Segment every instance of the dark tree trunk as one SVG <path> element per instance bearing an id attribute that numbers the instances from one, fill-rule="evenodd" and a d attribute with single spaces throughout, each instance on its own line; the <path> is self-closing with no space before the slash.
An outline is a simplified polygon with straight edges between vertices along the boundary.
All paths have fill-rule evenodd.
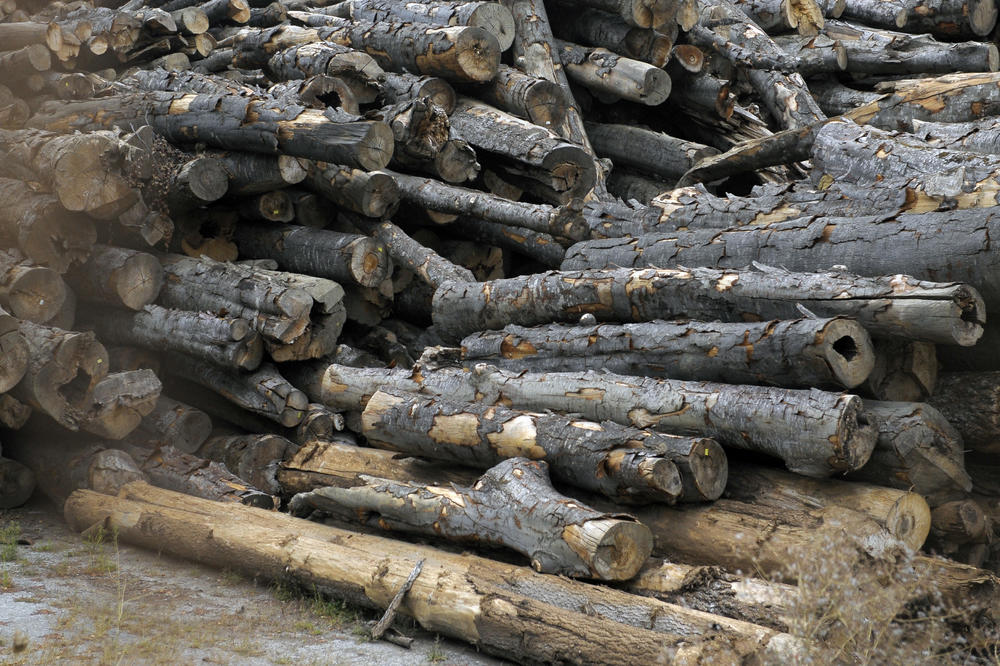
<path id="1" fill-rule="evenodd" d="M 347 167 L 318 162 L 309 167 L 309 174 L 305 182 L 307 186 L 334 203 L 356 213 L 375 218 L 390 217 L 395 211 L 399 203 L 400 194 L 395 180 L 383 173 L 369 173 Z"/>
<path id="2" fill-rule="evenodd" d="M 79 296 L 84 300 L 139 310 L 155 301 L 163 283 L 163 269 L 155 256 L 144 252 L 104 245 L 96 245 L 85 263 L 76 268 L 67 276 Z"/>
<path id="3" fill-rule="evenodd" d="M 670 77 L 663 69 L 642 61 L 624 57 L 616 53 L 600 47 L 587 47 L 557 40 L 558 56 L 570 79 L 575 83 L 584 87 L 602 101 L 616 101 L 622 99 L 650 106 L 658 106 L 668 98 L 672 87 Z"/>
<path id="4" fill-rule="evenodd" d="M 276 476 L 280 464 L 298 448 L 294 443 L 278 435 L 264 434 L 252 435 L 217 436 L 208 439 L 196 450 L 196 455 L 206 459 L 219 462 L 243 481 L 272 495 L 278 495 L 282 490 Z"/>
<path id="5" fill-rule="evenodd" d="M 946 373 L 941 375 L 934 391 L 927 401 L 940 412 L 961 435 L 965 446 L 972 450 L 985 453 L 1000 453 L 1000 372 L 968 372 Z"/>

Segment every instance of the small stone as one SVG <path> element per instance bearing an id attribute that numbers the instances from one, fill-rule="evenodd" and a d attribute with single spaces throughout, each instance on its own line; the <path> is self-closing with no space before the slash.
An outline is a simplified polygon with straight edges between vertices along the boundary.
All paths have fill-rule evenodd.
<path id="1" fill-rule="evenodd" d="M 20 630 L 16 630 L 13 635 L 12 648 L 14 653 L 18 653 L 24 651 L 27 647 L 29 642 L 29 638 L 27 634 Z"/>

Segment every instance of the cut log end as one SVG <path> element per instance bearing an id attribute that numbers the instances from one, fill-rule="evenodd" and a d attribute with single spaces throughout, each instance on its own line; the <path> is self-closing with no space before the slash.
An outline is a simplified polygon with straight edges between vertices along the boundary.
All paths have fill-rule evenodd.
<path id="1" fill-rule="evenodd" d="M 457 49 L 456 66 L 458 70 L 454 73 L 460 80 L 476 82 L 487 82 L 496 76 L 500 61 L 501 49 L 497 38 L 484 29 L 473 27 L 460 33 L 453 48 Z"/>
<path id="2" fill-rule="evenodd" d="M 565 118 L 567 106 L 562 89 L 554 83 L 542 80 L 536 83 L 527 91 L 525 102 L 530 119 L 536 124 L 554 131 L 557 127 L 561 126 Z"/>
<path id="3" fill-rule="evenodd" d="M 394 178 L 384 173 L 370 173 L 361 198 L 361 213 L 369 217 L 380 218 L 391 215 L 399 201 L 399 190 Z"/>
<path id="4" fill-rule="evenodd" d="M 366 287 L 377 287 L 388 275 L 391 269 L 389 255 L 385 247 L 379 242 L 371 238 L 364 238 L 354 244 L 351 250 L 351 261 L 350 266 L 352 275 L 359 284 Z"/>
<path id="5" fill-rule="evenodd" d="M 998 16 L 998 7 L 995 0 L 970 0 L 968 4 L 968 20 L 973 33 L 978 36 L 982 37 L 990 34 L 996 25 Z"/>
<path id="6" fill-rule="evenodd" d="M 8 306 L 12 314 L 19 318 L 40 323 L 50 321 L 61 309 L 67 297 L 67 286 L 57 272 L 48 268 L 32 267 L 21 271 L 8 287 Z"/>
<path id="7" fill-rule="evenodd" d="M 499 3 L 483 3 L 475 9 L 467 19 L 467 25 L 482 28 L 494 36 L 499 44 L 500 51 L 503 52 L 510 48 L 513 43 L 515 32 L 515 24 L 512 14 L 506 7 Z"/>
<path id="8" fill-rule="evenodd" d="M 543 160 L 542 168 L 551 173 L 553 181 L 552 186 L 557 192 L 569 192 L 573 196 L 582 197 L 593 188 L 596 178 L 596 168 L 593 160 L 583 148 L 568 144 L 551 150 Z"/>
<path id="9" fill-rule="evenodd" d="M 563 531 L 563 537 L 573 549 L 590 567 L 595 577 L 604 580 L 626 580 L 632 578 L 640 569 L 652 552 L 652 534 L 646 526 L 638 522 L 609 518 L 588 521 L 580 525 L 570 525 Z"/>
<path id="10" fill-rule="evenodd" d="M 667 100 L 670 94 L 672 87 L 670 76 L 664 70 L 657 68 L 650 68 L 644 73 L 642 85 L 646 93 L 643 97 L 643 104 L 650 106 L 658 106 Z"/>
<path id="11" fill-rule="evenodd" d="M 642 28 L 661 29 L 673 20 L 677 12 L 675 3 L 668 0 L 633 0 L 623 4 L 622 16 L 632 25 Z"/>
<path id="12" fill-rule="evenodd" d="M 146 253 L 136 253 L 129 258 L 118 272 L 119 278 L 115 283 L 115 290 L 124 305 L 134 310 L 140 310 L 155 300 L 163 283 L 163 269 L 158 259 L 153 255 Z"/>
<path id="13" fill-rule="evenodd" d="M 31 496 L 35 487 L 35 476 L 28 468 L 16 461 L 0 457 L 0 509 L 11 509 L 23 505 Z"/>
<path id="14" fill-rule="evenodd" d="M 988 68 L 990 72 L 996 72 L 1000 66 L 1000 51 L 995 44 L 990 44 L 988 48 L 987 61 Z"/>
<path id="15" fill-rule="evenodd" d="M 368 171 L 381 169 L 388 165 L 394 152 L 394 138 L 392 130 L 388 124 L 381 122 L 371 122 L 366 136 L 361 140 L 357 153 L 356 160 L 359 167 Z"/>
<path id="16" fill-rule="evenodd" d="M 909 547 L 915 550 L 919 550 L 927 539 L 931 526 L 932 518 L 930 509 L 925 499 L 917 493 L 908 492 L 900 497 L 893 505 L 885 519 L 886 528 L 890 533 Z"/>
<path id="17" fill-rule="evenodd" d="M 835 319 L 822 331 L 823 355 L 837 381 L 846 388 L 853 388 L 864 382 L 873 370 L 875 363 L 875 354 L 870 337 L 860 324 L 853 320 Z"/>
<path id="18" fill-rule="evenodd" d="M 693 73 L 697 73 L 701 71 L 704 65 L 704 53 L 697 46 L 686 44 L 681 44 L 673 47 L 673 55 L 677 62 L 686 70 Z M 725 91 L 728 93 L 728 86 Z"/>
<path id="19" fill-rule="evenodd" d="M 690 473 L 690 478 L 685 480 L 682 500 L 690 502 L 713 501 L 722 496 L 728 481 L 728 459 L 722 446 L 716 441 L 712 439 L 702 439 L 696 443 L 687 459 L 687 470 L 682 470 L 682 477 Z"/>

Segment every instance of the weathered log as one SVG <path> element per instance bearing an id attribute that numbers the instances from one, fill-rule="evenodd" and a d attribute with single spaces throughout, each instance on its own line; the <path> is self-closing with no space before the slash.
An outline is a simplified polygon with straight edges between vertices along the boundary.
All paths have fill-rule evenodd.
<path id="1" fill-rule="evenodd" d="M 49 268 L 35 265 L 31 262 L 24 259 L 18 251 L 0 251 L 0 305 L 17 318 L 38 323 L 46 323 L 56 316 L 68 296 L 68 286 L 56 272 Z"/>
<path id="2" fill-rule="evenodd" d="M 379 96 L 381 101 L 387 104 L 395 104 L 406 101 L 428 97 L 436 105 L 445 110 L 449 115 L 454 109 L 456 101 L 455 91 L 445 79 L 431 76 L 420 76 L 404 72 L 387 72 Z M 498 72 L 504 70 L 506 66 L 500 64 Z"/>
<path id="3" fill-rule="evenodd" d="M 432 179 L 386 171 L 395 180 L 402 198 L 434 211 L 456 215 L 466 215 L 506 225 L 569 238 L 580 238 L 586 234 L 586 225 L 576 206 L 555 207 L 545 204 L 534 204 L 513 201 L 481 191 L 442 183 Z"/>
<path id="4" fill-rule="evenodd" d="M 306 25 L 318 27 L 323 39 L 367 53 L 383 68 L 435 76 L 454 81 L 479 82 L 487 81 L 496 75 L 501 49 L 495 36 L 483 28 L 466 26 L 436 27 L 423 23 L 354 21 L 316 14 L 289 12 L 291 18 Z"/>
<path id="5" fill-rule="evenodd" d="M 35 475 L 29 468 L 17 461 L 0 455 L 0 509 L 13 509 L 26 503 L 34 491 L 36 483 Z"/>
<path id="6" fill-rule="evenodd" d="M 201 363 L 186 356 L 170 354 L 170 361 L 165 368 L 166 372 L 177 375 L 211 390 L 244 409 L 277 422 L 286 427 L 296 426 L 301 420 L 310 401 L 304 393 L 287 382 L 272 364 L 264 363 L 253 373 L 239 373 Z"/>
<path id="7" fill-rule="evenodd" d="M 491 652 L 532 660 L 570 659 L 579 663 L 631 664 L 636 659 L 669 659 L 671 654 L 706 659 L 735 658 L 755 650 L 789 660 L 804 649 L 801 643 L 785 634 L 600 587 L 536 573 L 531 570 L 473 556 L 458 556 L 436 549 L 328 527 L 273 513 L 239 509 L 240 521 L 210 505 L 133 483 L 127 491 L 134 501 L 116 499 L 103 503 L 98 495 L 79 492 L 66 508 L 72 526 L 79 529 L 104 521 L 108 530 L 116 526 L 122 511 L 138 511 L 146 520 L 119 527 L 122 540 L 154 548 L 157 539 L 148 528 L 155 528 L 159 534 L 184 534 L 186 538 L 168 539 L 170 554 L 190 556 L 197 551 L 199 561 L 222 566 L 233 561 L 266 577 L 288 577 L 286 544 L 292 542 L 309 564 L 292 572 L 298 580 L 318 585 L 318 590 L 368 607 L 384 608 L 420 559 L 425 563 L 399 611 L 412 616 L 425 628 L 473 642 Z M 721 626 L 724 634 L 710 646 L 697 638 L 709 632 L 718 632 Z M 654 617 L 665 621 L 653 623 L 654 631 L 634 626 Z M 582 607 L 601 609 L 596 617 L 571 610 Z M 629 619 L 636 604 L 644 610 L 639 621 Z M 685 637 L 685 646 L 675 649 L 676 631 Z M 195 551 L 183 545 L 192 541 L 204 545 Z M 392 554 L 389 571 L 384 568 L 386 553 Z M 628 651 L 613 647 L 628 643 Z"/>
<path id="8" fill-rule="evenodd" d="M 417 242 L 398 226 L 390 222 L 384 222 L 375 226 L 373 235 L 384 247 L 395 264 L 408 269 L 435 288 L 448 281 L 475 282 L 475 276 L 468 269 L 454 264 L 430 249 Z"/>
<path id="9" fill-rule="evenodd" d="M 597 9 L 586 8 L 582 10 L 578 5 L 572 4 L 558 6 L 556 13 L 557 17 L 553 27 L 560 38 L 581 44 L 602 47 L 619 54 L 645 62 L 657 67 L 664 67 L 670 58 L 673 41 L 668 35 L 649 28 L 641 28 L 631 25 L 618 15 Z"/>
<path id="10" fill-rule="evenodd" d="M 26 372 L 30 357 L 28 346 L 19 329 L 19 321 L 0 307 L 0 394 L 5 393 L 18 383 Z"/>
<path id="11" fill-rule="evenodd" d="M 923 403 L 865 401 L 865 409 L 872 414 L 878 429 L 878 439 L 871 457 L 864 467 L 852 473 L 853 478 L 881 485 L 914 491 L 925 497 L 934 506 L 971 490 L 972 484 L 963 464 L 963 443 L 960 435 L 935 408 Z"/>
<path id="12" fill-rule="evenodd" d="M 808 511 L 822 506 L 834 505 L 862 513 L 887 529 L 890 534 L 915 551 L 921 548 L 931 528 L 932 514 L 926 500 L 919 494 L 872 485 L 834 480 L 813 480 L 774 469 L 744 463 L 733 467 L 726 488 L 725 497 L 747 503 L 795 511 Z"/>
<path id="13" fill-rule="evenodd" d="M 242 220 L 261 222 L 291 222 L 294 218 L 294 209 L 292 201 L 288 194 L 281 190 L 275 190 L 254 195 L 240 198 L 237 205 L 237 209 Z"/>
<path id="14" fill-rule="evenodd" d="M 873 339 L 875 363 L 871 373 L 863 386 L 864 393 L 878 400 L 900 402 L 922 402 L 933 393 L 938 374 L 938 364 L 935 346 L 931 343 L 888 338 Z"/>
<path id="15" fill-rule="evenodd" d="M 46 46 L 41 44 L 33 44 L 14 50 L 0 52 L 0 73 L 8 80 L 16 80 L 25 76 L 29 72 L 35 71 L 39 72 L 48 71 L 52 65 L 52 54 Z"/>
<path id="16" fill-rule="evenodd" d="M 104 438 L 115 440 L 122 439 L 133 431 L 139 424 L 144 416 L 150 413 L 154 407 L 162 388 L 160 381 L 152 370 L 144 369 L 109 374 L 95 385 L 90 395 L 86 412 L 80 423 L 81 429 Z"/>
<path id="17" fill-rule="evenodd" d="M 352 511 L 363 522 L 399 530 L 440 535 L 450 539 L 471 540 L 506 546 L 529 557 L 535 571 L 606 580 L 627 580 L 635 574 L 647 558 L 652 547 L 652 539 L 647 528 L 634 520 L 596 511 L 559 495 L 549 484 L 546 463 L 512 457 L 489 469 L 470 487 L 445 487 L 421 485 L 363 476 L 364 485 L 348 489 L 329 487 L 296 496 L 291 503 L 292 512 L 299 512 L 308 507 L 325 510 Z M 520 520 L 512 520 L 512 514 L 523 516 Z"/>
<path id="18" fill-rule="evenodd" d="M 49 26 L 41 22 L 26 22 L 3 23 L 0 29 L 0 41 L 4 46 L 4 50 L 16 50 L 34 44 L 40 44 L 48 46 L 53 51 L 57 51 L 61 41 L 61 30 L 55 30 L 50 44 L 49 33 Z"/>
<path id="19" fill-rule="evenodd" d="M 505 158 L 505 168 L 510 172 L 536 182 L 562 199 L 584 196 L 594 188 L 596 180 L 596 168 L 591 157 L 583 149 L 564 140 L 553 132 L 467 97 L 459 97 L 455 110 L 450 117 L 451 127 L 456 134 L 476 148 Z"/>
<path id="20" fill-rule="evenodd" d="M 628 24 L 642 28 L 660 29 L 665 28 L 674 20 L 678 10 L 677 4 L 663 0 L 587 0 L 578 4 L 596 9 L 619 14 Z"/>
<path id="21" fill-rule="evenodd" d="M 997 19 L 997 9 L 995 3 L 978 0 L 950 0 L 931 3 L 924 0 L 894 0 L 886 2 L 871 2 L 867 0 L 847 0 L 843 14 L 844 18 L 856 19 L 869 25 L 893 29 L 902 27 L 913 33 L 930 32 L 947 37 L 972 36 L 984 36 L 992 31 Z"/>
<path id="22" fill-rule="evenodd" d="M 650 106 L 659 106 L 669 97 L 672 86 L 669 76 L 663 69 L 642 61 L 624 57 L 601 47 L 588 47 L 557 40 L 558 56 L 570 79 L 588 90 L 602 101 L 615 101 L 622 99 Z"/>
<path id="23" fill-rule="evenodd" d="M 546 415 L 510 410 L 500 406 L 478 405 L 396 391 L 386 388 L 371 397 L 362 416 L 363 432 L 368 440 L 407 453 L 484 468 L 511 457 L 544 459 L 557 479 L 619 500 L 675 502 L 683 491 L 680 473 L 669 457 L 660 453 L 673 444 L 648 431 L 640 431 L 608 422 L 600 424 L 557 415 Z M 715 469 L 722 470 L 717 488 L 724 487 L 724 455 Z"/>
<path id="24" fill-rule="evenodd" d="M 19 401 L 8 393 L 0 394 L 0 425 L 11 430 L 17 430 L 23 427 L 31 416 L 33 412 L 31 407 Z"/>
<path id="25" fill-rule="evenodd" d="M 797 30 L 799 34 L 808 36 L 815 35 L 825 26 L 824 10 L 817 2 L 810 0 L 803 2 L 783 0 L 737 0 L 733 5 L 742 11 L 763 30 L 771 34 Z"/>
<path id="26" fill-rule="evenodd" d="M 608 177 L 608 189 L 613 195 L 627 202 L 637 201 L 641 204 L 648 205 L 656 198 L 672 189 L 675 181 L 668 182 L 630 171 L 626 168 L 616 167 Z"/>
<path id="27" fill-rule="evenodd" d="M 310 403 L 302 420 L 295 430 L 294 441 L 299 445 L 315 441 L 330 441 L 346 439 L 348 435 L 340 435 L 345 427 L 345 420 L 342 414 L 334 411 L 319 403 Z"/>
<path id="28" fill-rule="evenodd" d="M 852 388 L 861 384 L 872 370 L 876 358 L 869 335 L 856 321 L 838 319 L 802 319 L 753 323 L 654 322 L 618 325 L 551 325 L 531 328 L 509 325 L 501 331 L 488 331 L 469 335 L 461 342 L 463 362 L 467 365 L 485 362 L 510 370 L 579 372 L 604 369 L 618 374 L 791 387 Z"/>
<path id="29" fill-rule="evenodd" d="M 26 182 L 8 178 L 0 178 L 0 197 L 5 203 L 0 209 L 0 244 L 7 248 L 18 247 L 30 260 L 63 273 L 73 262 L 82 260 L 87 256 L 96 240 L 96 232 L 93 221 L 78 214 L 68 213 L 54 196 L 35 192 Z"/>
<path id="30" fill-rule="evenodd" d="M 556 84 L 546 79 L 528 75 L 514 68 L 504 65 L 500 65 L 497 76 L 491 81 L 475 89 L 475 95 L 488 103 L 509 113 L 529 120 L 533 123 L 555 132 L 564 122 L 567 106 L 564 93 Z M 455 104 L 453 99 L 452 110 Z"/>
<path id="31" fill-rule="evenodd" d="M 588 312 L 603 321 L 647 321 L 660 318 L 742 321 L 749 319 L 793 319 L 800 315 L 799 303 L 818 316 L 853 316 L 872 333 L 955 344 L 973 345 L 982 333 L 985 309 L 977 292 L 966 284 L 921 282 L 905 276 L 863 278 L 845 273 L 795 273 L 759 265 L 756 270 L 678 269 L 630 269 L 564 270 L 474 284 L 444 284 L 434 295 L 434 322 L 441 334 L 457 341 L 472 331 L 498 329 L 510 323 L 529 325 L 559 321 L 569 322 Z M 612 243 L 641 248 L 644 240 L 661 236 L 643 236 L 637 241 L 618 239 L 577 243 L 562 266 L 574 268 L 592 258 L 608 256 L 607 266 L 626 253 L 610 252 L 597 254 L 579 250 Z M 655 247 L 647 247 L 639 260 L 644 263 L 658 263 Z M 718 261 L 728 263 L 728 255 Z"/>
<path id="32" fill-rule="evenodd" d="M 401 4 L 382 0 L 349 0 L 350 19 L 373 22 L 394 21 L 402 21 L 428 24 L 442 27 L 459 25 L 479 27 L 490 33 L 497 39 L 501 52 L 508 50 L 514 39 L 515 26 L 511 12 L 497 2 L 462 0 L 436 0 L 432 2 L 410 2 Z"/>
<path id="33" fill-rule="evenodd" d="M 253 486 L 273 495 L 277 495 L 283 490 L 275 477 L 280 463 L 289 457 L 297 447 L 294 443 L 278 435 L 263 434 L 253 435 L 218 436 L 207 439 L 195 452 L 197 456 L 222 463 L 229 470 L 238 477 Z"/>
<path id="34" fill-rule="evenodd" d="M 156 350 L 170 350 L 187 354 L 220 366 L 248 370 L 256 369 L 262 361 L 264 348 L 260 337 L 245 319 L 216 315 L 211 313 L 171 309 L 156 305 L 148 305 L 136 312 L 103 308 L 92 312 L 89 322 L 100 337 L 114 344 L 145 347 Z"/>
<path id="35" fill-rule="evenodd" d="M 818 35 L 781 35 L 773 37 L 774 43 L 783 50 L 787 57 L 787 62 L 776 63 L 778 69 L 788 72 L 796 72 L 805 77 L 813 77 L 832 74 L 846 70 L 849 65 L 848 53 L 840 42 L 823 33 Z"/>
<path id="36" fill-rule="evenodd" d="M 985 453 L 995 453 L 1000 451 L 1000 409 L 998 401 L 998 393 L 1000 372 L 958 372 L 954 373 L 943 373 L 927 401 L 942 414 L 953 427 L 959 432 L 966 447 L 972 450 Z"/>
<path id="37" fill-rule="evenodd" d="M 449 121 L 446 112 L 428 99 L 419 99 L 406 101 L 368 112 L 365 117 L 386 122 L 393 129 L 396 148 L 394 155 L 397 161 L 408 162 L 434 159 L 449 139 Z"/>
<path id="38" fill-rule="evenodd" d="M 997 147 L 1000 142 L 1000 120 L 986 118 L 976 121 L 960 123 L 923 121 L 912 119 L 912 134 L 935 148 L 994 155 L 1000 152 Z"/>
<path id="39" fill-rule="evenodd" d="M 930 526 L 932 540 L 941 545 L 954 546 L 972 543 L 987 543 L 992 537 L 989 521 L 983 509 L 974 500 L 956 500 L 936 506 L 931 512 L 932 521 Z"/>
<path id="40" fill-rule="evenodd" d="M 219 200 L 227 193 L 229 185 L 228 174 L 222 162 L 211 157 L 199 156 L 183 164 L 174 175 L 168 187 L 165 199 L 171 215 L 178 218 L 191 210 Z"/>
<path id="41" fill-rule="evenodd" d="M 632 126 L 587 122 L 586 127 L 589 137 L 598 154 L 612 159 L 616 165 L 626 165 L 667 180 L 677 180 L 700 160 L 720 152 L 711 147 L 674 138 L 666 134 Z"/>
<path id="42" fill-rule="evenodd" d="M 265 97 L 227 94 L 192 94 L 151 91 L 142 93 L 137 91 L 118 96 L 77 102 L 44 103 L 32 120 L 32 126 L 67 132 L 77 129 L 99 129 L 128 123 L 149 124 L 160 134 L 170 141 L 181 143 L 200 141 L 219 148 L 311 158 L 368 169 L 381 168 L 389 162 L 393 151 L 391 129 L 376 120 L 343 123 L 331 122 L 321 111 L 294 106 L 274 108 Z"/>
<path id="43" fill-rule="evenodd" d="M 138 311 L 155 300 L 163 283 L 163 270 L 158 259 L 154 256 L 144 252 L 104 245 L 96 245 L 85 263 L 74 269 L 68 275 L 78 295 L 85 300 L 111 305 L 120 305 Z"/>
<path id="44" fill-rule="evenodd" d="M 273 2 L 265 7 L 250 7 L 250 15 L 247 21 L 247 25 L 253 27 L 272 27 L 287 23 L 289 18 L 286 8 L 280 2 Z"/>
<path id="45" fill-rule="evenodd" d="M 456 222 L 456 227 L 465 236 L 472 240 L 509 250 L 538 262 L 542 268 L 553 268 L 558 266 L 565 257 L 565 249 L 552 235 L 518 226 L 511 226 L 474 217 L 462 216 Z"/>
<path id="46" fill-rule="evenodd" d="M 13 396 L 50 416 L 55 421 L 69 430 L 77 430 L 85 417 L 93 389 L 107 374 L 109 365 L 106 351 L 91 333 L 72 332 L 22 321 L 19 328 L 30 354 L 27 370 L 21 382 L 10 391 Z"/>
<path id="47" fill-rule="evenodd" d="M 235 240 L 242 254 L 248 257 L 275 259 L 283 269 L 369 287 L 377 286 L 386 278 L 391 270 L 391 263 L 387 253 L 381 243 L 369 237 L 293 225 L 278 226 L 267 224 L 249 222 L 240 225 L 236 231 Z"/>
<path id="48" fill-rule="evenodd" d="M 151 412 L 144 417 L 139 427 L 141 432 L 156 440 L 167 444 L 185 453 L 194 453 L 212 432 L 212 421 L 208 415 L 196 408 L 161 394 Z"/>
<path id="49" fill-rule="evenodd" d="M 877 99 L 843 114 L 858 123 L 889 130 L 906 130 L 915 119 L 942 122 L 966 122 L 997 114 L 1000 103 L 1000 96 L 997 92 L 997 83 L 1000 73 L 986 73 L 965 73 L 949 74 L 923 79 L 911 79 L 884 83 L 877 87 L 883 94 Z M 932 105 L 924 104 L 927 98 L 934 98 L 937 102 Z"/>
<path id="50" fill-rule="evenodd" d="M 313 190 L 340 206 L 357 213 L 375 218 L 391 216 L 397 208 L 400 196 L 396 180 L 382 173 L 368 173 L 347 167 L 317 162 L 310 166 L 308 177 L 305 182 Z"/>

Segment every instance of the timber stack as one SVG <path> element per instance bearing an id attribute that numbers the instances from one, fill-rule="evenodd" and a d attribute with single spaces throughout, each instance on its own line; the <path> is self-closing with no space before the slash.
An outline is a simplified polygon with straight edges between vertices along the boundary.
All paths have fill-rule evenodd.
<path id="1" fill-rule="evenodd" d="M 62 505 L 74 528 L 113 527 L 124 541 L 264 576 L 288 577 L 372 609 L 398 608 L 425 627 L 516 660 L 591 663 L 772 659 L 787 663 L 827 649 L 834 631 L 803 636 L 790 616 L 818 548 L 835 550 L 853 572 L 909 567 L 922 582 L 885 619 L 910 621 L 928 602 L 962 610 L 995 631 L 1000 557 L 1000 329 L 986 324 L 1000 304 L 1000 57 L 996 46 L 997 0 L 837 0 L 500 0 L 208 0 L 2 0 L 0 15 L 0 509 L 20 506 L 37 489 Z M 479 555 L 456 555 L 469 544 L 492 547 Z"/>

